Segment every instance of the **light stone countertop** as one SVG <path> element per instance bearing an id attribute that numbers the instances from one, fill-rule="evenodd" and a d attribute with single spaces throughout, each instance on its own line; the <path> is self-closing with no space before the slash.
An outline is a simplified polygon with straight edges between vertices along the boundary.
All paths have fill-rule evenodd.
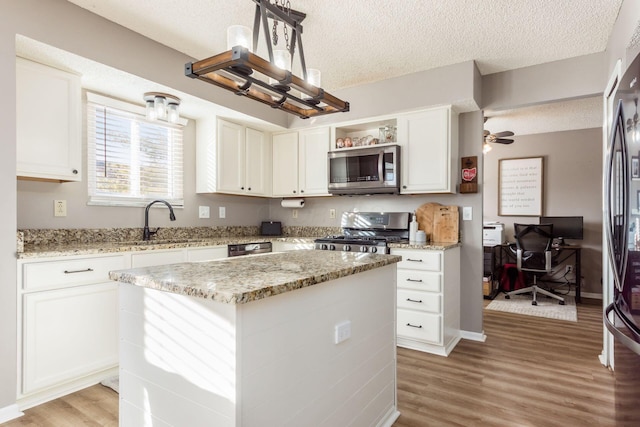
<path id="1" fill-rule="evenodd" d="M 401 256 L 375 254 L 305 250 L 279 252 L 243 256 L 205 262 L 190 262 L 151 267 L 112 271 L 109 275 L 110 279 L 135 285 L 179 294 L 210 299 L 227 304 L 240 304 L 261 299 L 381 267 L 401 261 Z"/>
<path id="2" fill-rule="evenodd" d="M 143 241 L 128 241 L 81 243 L 76 242 L 66 243 L 35 245 L 24 245 L 23 252 L 17 252 L 17 258 L 21 259 L 64 256 L 143 251 L 180 248 L 191 248 L 226 245 L 240 243 L 252 243 L 256 242 L 277 241 L 291 243 L 313 243 L 316 238 L 292 237 L 246 236 L 240 237 L 226 237 L 183 239 L 174 239 Z"/>

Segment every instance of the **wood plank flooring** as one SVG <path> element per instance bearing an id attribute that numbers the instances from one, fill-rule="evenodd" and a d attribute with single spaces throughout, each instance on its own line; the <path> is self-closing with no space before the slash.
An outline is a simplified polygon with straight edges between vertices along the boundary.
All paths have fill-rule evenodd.
<path id="1" fill-rule="evenodd" d="M 598 358 L 602 343 L 601 304 L 597 301 L 578 305 L 578 323 L 568 322 L 484 310 L 484 326 L 487 339 L 485 343 L 462 340 L 448 358 L 398 348 L 398 398 L 401 415 L 393 427 L 464 426 L 534 426 L 538 427 L 615 426 L 614 383 L 612 373 L 600 365 Z M 118 426 L 118 394 L 105 387 L 97 385 L 25 411 L 25 416 L 1 425 L 5 427 L 29 426 L 43 427 Z"/>

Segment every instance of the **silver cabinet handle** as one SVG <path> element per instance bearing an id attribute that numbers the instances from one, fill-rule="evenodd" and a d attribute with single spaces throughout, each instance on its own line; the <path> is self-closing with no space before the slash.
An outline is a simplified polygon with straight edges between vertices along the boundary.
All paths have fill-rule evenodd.
<path id="1" fill-rule="evenodd" d="M 406 281 L 410 282 L 414 282 L 421 283 L 424 281 L 421 279 L 415 279 L 407 278 Z"/>
<path id="2" fill-rule="evenodd" d="M 414 300 L 410 298 L 407 298 L 406 301 L 418 303 L 422 303 L 424 301 L 420 300 Z"/>
<path id="3" fill-rule="evenodd" d="M 80 270 L 64 270 L 65 275 L 66 274 L 69 274 L 85 272 L 90 272 L 95 271 L 91 268 L 86 268 L 88 269 Z"/>
<path id="4" fill-rule="evenodd" d="M 412 259 L 408 258 L 407 261 L 414 262 L 423 262 L 422 259 Z"/>
<path id="5" fill-rule="evenodd" d="M 417 328 L 422 328 L 422 325 L 413 325 L 409 323 L 408 323 L 405 325 L 410 327 Z"/>

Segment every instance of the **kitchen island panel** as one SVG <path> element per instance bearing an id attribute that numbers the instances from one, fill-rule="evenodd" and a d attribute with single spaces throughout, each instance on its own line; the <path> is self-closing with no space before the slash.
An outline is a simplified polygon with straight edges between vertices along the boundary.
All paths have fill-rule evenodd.
<path id="1" fill-rule="evenodd" d="M 158 425 L 186 425 L 174 412 L 189 411 L 189 426 L 209 425 L 249 427 L 271 425 L 285 426 L 322 425 L 390 426 L 397 417 L 395 365 L 395 264 L 243 304 L 228 304 L 121 283 L 123 309 L 122 330 L 125 344 L 121 345 L 121 395 L 128 398 L 122 407 L 131 426 L 145 417 L 158 418 Z M 351 338 L 335 345 L 335 324 L 351 321 Z M 158 351 L 149 351 L 149 345 L 155 345 Z M 167 410 L 174 398 L 177 405 Z"/>

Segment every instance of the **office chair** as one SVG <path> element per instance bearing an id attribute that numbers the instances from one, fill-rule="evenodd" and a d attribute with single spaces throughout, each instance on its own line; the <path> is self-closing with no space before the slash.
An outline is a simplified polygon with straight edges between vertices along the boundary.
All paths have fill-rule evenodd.
<path id="1" fill-rule="evenodd" d="M 532 305 L 537 305 L 537 294 L 539 293 L 558 300 L 561 305 L 565 304 L 564 298 L 537 286 L 537 280 L 538 276 L 542 277 L 552 271 L 552 256 L 553 224 L 518 224 L 514 224 L 516 243 L 509 248 L 516 254 L 518 271 L 532 273 L 533 277 L 533 284 L 528 287 L 509 292 L 505 295 L 505 299 L 509 299 L 513 295 L 515 295 L 532 292 Z"/>

